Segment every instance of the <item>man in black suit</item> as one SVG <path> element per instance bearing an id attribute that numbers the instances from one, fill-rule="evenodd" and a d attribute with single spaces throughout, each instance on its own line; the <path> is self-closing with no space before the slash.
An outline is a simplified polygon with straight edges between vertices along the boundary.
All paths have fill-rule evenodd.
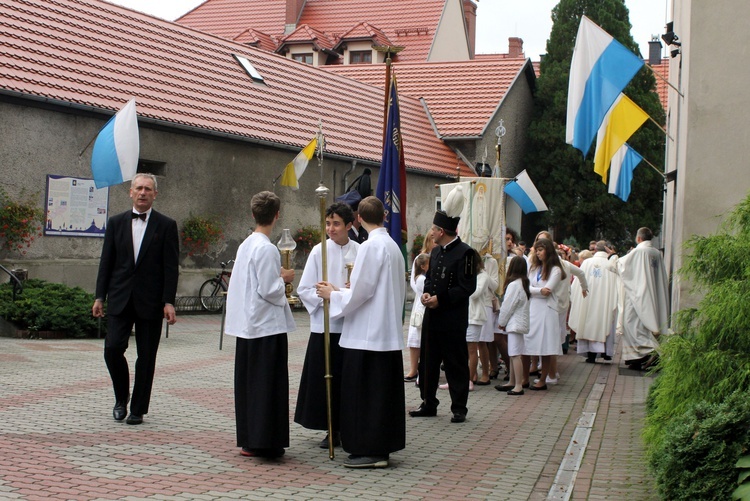
<path id="1" fill-rule="evenodd" d="M 426 308 L 422 327 L 421 350 L 419 364 L 419 384 L 422 403 L 418 409 L 408 412 L 413 417 L 431 417 L 436 415 L 439 401 L 436 397 L 439 382 L 441 361 L 444 362 L 447 382 L 451 399 L 452 423 L 463 423 L 466 418 L 469 387 L 468 350 L 466 339 L 469 299 L 476 288 L 476 275 L 473 249 L 461 241 L 456 232 L 459 219 L 450 217 L 444 212 L 438 210 L 434 216 L 431 234 L 436 245 L 431 252 L 429 270 L 424 283 L 424 292 L 420 299 Z"/>
<path id="2" fill-rule="evenodd" d="M 130 196 L 133 201 L 133 209 L 109 218 L 106 229 L 96 286 L 96 299 L 92 308 L 93 317 L 104 317 L 104 301 L 107 300 L 107 334 L 105 340 L 104 358 L 113 382 L 116 402 L 113 411 L 114 419 L 118 421 L 125 419 L 129 393 L 129 370 L 125 354 L 133 325 L 136 333 L 137 357 L 135 368 L 135 379 L 129 415 L 125 421 L 129 424 L 141 424 L 148 409 L 163 318 L 171 325 L 176 322 L 174 304 L 177 286 L 179 249 L 177 225 L 175 221 L 151 208 L 158 192 L 156 179 L 153 175 L 138 173 L 131 183 Z"/>

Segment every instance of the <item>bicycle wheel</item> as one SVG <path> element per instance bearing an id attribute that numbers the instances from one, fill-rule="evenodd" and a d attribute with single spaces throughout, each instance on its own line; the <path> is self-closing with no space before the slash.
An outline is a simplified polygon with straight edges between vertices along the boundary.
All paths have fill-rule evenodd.
<path id="1" fill-rule="evenodd" d="M 221 311 L 225 297 L 221 294 L 224 290 L 224 285 L 218 278 L 212 278 L 202 284 L 199 290 L 199 295 L 201 304 L 204 309 L 210 312 L 216 312 Z"/>

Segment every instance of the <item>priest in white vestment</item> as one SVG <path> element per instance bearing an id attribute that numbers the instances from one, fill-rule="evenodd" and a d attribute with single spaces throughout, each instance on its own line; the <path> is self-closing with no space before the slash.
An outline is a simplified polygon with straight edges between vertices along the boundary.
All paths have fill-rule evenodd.
<path id="1" fill-rule="evenodd" d="M 341 385 L 341 440 L 343 449 L 351 455 L 343 462 L 346 468 L 381 468 L 389 466 L 389 454 L 405 448 L 405 395 L 403 379 L 403 313 L 406 285 L 404 256 L 383 225 L 385 211 L 382 202 L 371 195 L 360 202 L 358 216 L 369 234 L 368 240 L 359 247 L 353 270 L 349 289 L 340 289 L 327 282 L 317 284 L 318 294 L 325 299 L 330 297 L 330 313 L 332 320 L 344 316 L 340 344 L 342 351 L 344 378 Z"/>
<path id="2" fill-rule="evenodd" d="M 589 289 L 589 297 L 575 296 L 571 297 L 571 314 L 569 320 L 570 328 L 575 331 L 578 342 L 577 351 L 579 355 L 586 356 L 589 363 L 594 363 L 598 353 L 607 357 L 612 357 L 614 350 L 614 331 L 617 318 L 619 291 L 620 287 L 618 275 L 610 272 L 611 265 L 604 241 L 598 241 L 595 245 L 596 253 L 590 258 L 585 260 L 580 267 L 585 274 Z"/>
<path id="3" fill-rule="evenodd" d="M 668 326 L 668 293 L 667 276 L 661 252 L 652 246 L 653 232 L 648 228 L 643 227 L 638 230 L 636 239 L 637 245 L 631 252 L 617 261 L 617 270 L 622 281 L 624 294 L 622 308 L 618 322 L 618 331 L 623 333 L 623 360 L 634 368 L 640 368 L 659 346 L 656 336 L 666 333 Z"/>

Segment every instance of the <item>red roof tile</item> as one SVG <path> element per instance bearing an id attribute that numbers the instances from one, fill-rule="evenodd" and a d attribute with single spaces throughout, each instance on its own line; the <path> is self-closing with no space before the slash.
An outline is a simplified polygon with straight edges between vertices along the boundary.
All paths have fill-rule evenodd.
<path id="1" fill-rule="evenodd" d="M 401 0 L 397 2 L 354 0 L 306 0 L 298 25 L 306 24 L 326 33 L 330 38 L 338 38 L 363 22 L 379 30 L 395 45 L 407 47 L 394 60 L 403 61 L 426 61 L 447 0 Z M 253 28 L 272 35 L 280 35 L 284 33 L 286 1 L 282 0 L 208 0 L 178 19 L 178 23 L 226 38 L 232 39 L 247 28 Z"/>
<path id="2" fill-rule="evenodd" d="M 448 139 L 452 137 L 475 137 L 480 136 L 511 85 L 530 63 L 528 59 L 484 58 L 478 61 L 405 63 L 394 64 L 393 68 L 397 78 L 400 95 L 416 98 L 424 98 L 441 137 Z M 360 65 L 326 66 L 326 70 L 384 88 L 384 64 L 377 65 Z"/>
<path id="3" fill-rule="evenodd" d="M 152 121 L 266 143 L 302 147 L 311 139 L 320 118 L 323 122 L 329 154 L 380 163 L 381 153 L 383 90 L 267 52 L 219 38 L 124 8 L 96 0 L 5 0 L 0 5 L 0 92 L 23 97 L 40 98 L 113 112 L 135 96 L 141 121 Z M 404 96 L 400 99 L 407 168 L 442 175 L 454 175 L 456 166 L 456 154 L 436 137 L 420 102 Z M 253 83 L 231 54 L 246 56 L 265 79 L 266 85 Z"/>

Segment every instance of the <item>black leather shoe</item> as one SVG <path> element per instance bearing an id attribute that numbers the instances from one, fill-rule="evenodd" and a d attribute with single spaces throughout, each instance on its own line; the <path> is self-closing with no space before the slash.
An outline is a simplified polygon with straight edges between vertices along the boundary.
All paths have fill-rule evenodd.
<path id="1" fill-rule="evenodd" d="M 423 406 L 421 406 L 415 410 L 409 411 L 409 415 L 412 417 L 434 417 L 437 413 L 436 409 L 429 409 Z"/>
<path id="2" fill-rule="evenodd" d="M 451 417 L 451 422 L 454 423 L 461 423 L 465 422 L 466 418 L 467 417 L 463 414 L 459 413 L 454 413 L 452 419 Z"/>
<path id="3" fill-rule="evenodd" d="M 338 448 L 341 444 L 340 437 L 340 432 L 333 432 L 333 446 Z M 325 435 L 327 436 L 319 443 L 319 447 L 323 449 L 328 449 L 329 447 L 329 435 Z"/>
<path id="4" fill-rule="evenodd" d="M 131 413 L 126 419 L 126 423 L 130 425 L 139 425 L 143 423 L 143 416 L 141 415 L 136 415 Z"/>
<path id="5" fill-rule="evenodd" d="M 113 409 L 113 416 L 116 421 L 121 421 L 126 418 L 127 413 L 126 408 L 127 402 L 117 401 Z"/>

